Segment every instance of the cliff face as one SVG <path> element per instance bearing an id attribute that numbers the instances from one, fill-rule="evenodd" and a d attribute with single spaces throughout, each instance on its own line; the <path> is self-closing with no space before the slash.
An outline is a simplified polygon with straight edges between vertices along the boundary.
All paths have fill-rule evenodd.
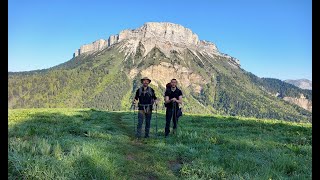
<path id="1" fill-rule="evenodd" d="M 303 94 L 302 95 L 301 93 L 300 98 L 286 97 L 283 98 L 284 100 L 297 105 L 311 112 L 312 112 L 312 101 L 309 100 L 305 98 Z"/>
<path id="2" fill-rule="evenodd" d="M 112 35 L 106 40 L 102 39 L 92 42 L 94 43 L 83 45 L 79 49 L 75 51 L 74 56 L 75 57 L 81 54 L 95 52 L 111 46 L 116 43 L 123 42 L 120 50 L 125 52 L 126 55 L 135 55 L 137 47 L 142 44 L 145 50 L 144 52 L 144 56 L 149 52 L 155 47 L 159 48 L 166 56 L 169 56 L 170 52 L 173 51 L 181 52 L 186 49 L 189 49 L 194 51 L 198 51 L 203 54 L 211 56 L 216 55 L 227 56 L 219 52 L 215 44 L 211 42 L 203 40 L 199 40 L 198 36 L 189 29 L 177 24 L 170 23 L 166 22 L 149 22 L 138 28 L 133 30 L 129 30 L 129 29 L 121 31 L 118 35 Z M 230 57 L 229 60 L 239 67 L 240 64 L 238 60 L 235 60 Z"/>
<path id="3" fill-rule="evenodd" d="M 119 39 L 120 41 L 126 39 L 136 38 L 141 40 L 145 39 L 152 38 L 165 42 L 166 41 L 177 44 L 194 45 L 198 44 L 199 43 L 199 39 L 197 35 L 195 34 L 189 29 L 177 24 L 170 23 L 148 22 L 150 23 L 146 23 L 141 27 L 137 29 L 133 30 L 125 30 L 119 33 Z"/>
<path id="4" fill-rule="evenodd" d="M 181 65 L 173 64 L 165 62 L 162 62 L 158 65 L 153 65 L 141 71 L 135 68 L 130 70 L 129 74 L 129 78 L 133 79 L 138 73 L 141 73 L 141 76 L 145 76 L 149 77 L 154 80 L 150 83 L 156 86 L 160 86 L 165 87 L 168 82 L 168 80 L 172 79 L 172 77 L 174 77 L 179 81 L 179 85 L 183 87 L 183 88 L 187 88 L 190 87 L 193 91 L 197 93 L 201 93 L 202 87 L 210 82 L 199 74 L 193 71 L 192 69 L 181 66 Z"/>

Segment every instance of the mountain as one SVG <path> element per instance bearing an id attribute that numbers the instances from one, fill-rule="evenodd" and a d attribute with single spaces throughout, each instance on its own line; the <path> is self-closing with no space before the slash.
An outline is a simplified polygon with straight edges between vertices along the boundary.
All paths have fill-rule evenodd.
<path id="1" fill-rule="evenodd" d="M 312 81 L 311 81 L 307 79 L 301 79 L 293 80 L 287 79 L 289 80 L 285 80 L 285 82 L 292 84 L 302 89 L 305 89 L 312 90 Z"/>
<path id="2" fill-rule="evenodd" d="M 212 113 L 242 116 L 250 116 L 258 118 L 269 118 L 293 121 L 312 122 L 311 112 L 291 102 L 286 101 L 284 97 L 298 98 L 302 95 L 311 102 L 312 96 L 311 91 L 306 91 L 285 82 L 275 82 L 260 78 L 241 68 L 239 60 L 227 54 L 220 52 L 214 43 L 199 39 L 199 37 L 189 29 L 177 24 L 169 23 L 149 22 L 136 29 L 122 31 L 117 35 L 112 35 L 107 39 L 102 39 L 82 46 L 76 50 L 72 59 L 66 62 L 47 69 L 24 72 L 9 72 L 8 93 L 8 100 L 9 108 L 17 108 L 62 107 L 93 108 L 109 110 L 128 110 L 135 91 L 140 85 L 140 77 L 147 76 L 152 79 L 151 85 L 155 90 L 157 96 L 163 101 L 163 95 L 165 88 L 165 84 L 175 77 L 178 81 L 178 86 L 183 90 L 184 104 L 183 108 L 185 112 L 208 114 Z"/>

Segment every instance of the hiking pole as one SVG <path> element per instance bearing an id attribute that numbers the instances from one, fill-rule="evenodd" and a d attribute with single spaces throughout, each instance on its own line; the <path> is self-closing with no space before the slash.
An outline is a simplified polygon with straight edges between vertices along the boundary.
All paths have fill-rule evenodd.
<path id="1" fill-rule="evenodd" d="M 156 137 L 158 137 L 158 124 L 157 111 L 157 106 L 158 106 L 156 102 Z"/>
<path id="2" fill-rule="evenodd" d="M 177 113 L 177 102 L 174 102 L 174 116 L 176 123 L 176 136 L 178 132 L 177 130 L 178 126 Z"/>
<path id="3" fill-rule="evenodd" d="M 133 105 L 133 115 L 134 117 L 133 118 L 134 122 L 133 127 L 134 129 L 134 133 L 136 133 L 136 129 L 135 125 L 136 123 L 135 122 L 136 114 L 135 116 L 135 111 L 136 107 L 134 103 Z"/>
<path id="4" fill-rule="evenodd" d="M 172 117 L 170 117 L 170 119 L 172 118 L 172 121 L 174 125 L 174 118 L 175 116 L 174 116 L 174 113 L 175 113 L 175 102 L 172 102 Z M 173 134 L 175 134 L 175 129 L 173 129 Z M 171 121 L 171 120 L 170 120 Z"/>

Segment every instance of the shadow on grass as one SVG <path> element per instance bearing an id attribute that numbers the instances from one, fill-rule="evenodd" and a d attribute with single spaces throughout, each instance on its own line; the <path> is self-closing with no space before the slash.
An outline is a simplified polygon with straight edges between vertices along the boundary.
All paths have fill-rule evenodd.
<path id="1" fill-rule="evenodd" d="M 309 164 L 303 170 L 291 161 L 282 160 L 283 166 L 273 162 L 274 157 L 278 158 L 282 154 L 269 156 L 267 152 L 277 148 L 282 153 L 290 153 L 297 155 L 311 156 L 308 149 L 301 149 L 300 146 L 311 146 L 311 128 L 278 122 L 268 124 L 264 121 L 246 120 L 239 120 L 235 118 L 231 118 L 185 115 L 178 121 L 180 130 L 177 135 L 164 139 L 162 135 L 165 122 L 163 114 L 158 114 L 160 137 L 140 140 L 134 138 L 133 112 L 110 112 L 95 110 L 52 110 L 48 111 L 40 110 L 17 110 L 9 119 L 9 176 L 16 178 L 20 177 L 29 178 L 68 178 L 101 179 L 105 178 L 112 179 L 116 178 L 125 179 L 172 179 L 193 177 L 202 178 L 229 178 L 237 174 L 244 178 L 246 173 L 252 178 L 256 178 L 256 172 L 261 173 L 259 177 L 290 177 L 297 173 L 309 177 L 309 173 L 305 169 L 309 168 Z M 259 160 L 253 159 L 250 155 L 261 156 Z M 153 120 L 151 133 L 154 133 L 154 118 Z M 271 168 L 269 172 L 263 169 L 267 167 Z M 240 162 L 245 162 L 242 166 Z"/>

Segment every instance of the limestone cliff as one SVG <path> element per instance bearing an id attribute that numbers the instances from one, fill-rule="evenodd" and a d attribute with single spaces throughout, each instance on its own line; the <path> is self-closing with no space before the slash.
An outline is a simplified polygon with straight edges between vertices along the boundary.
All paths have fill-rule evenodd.
<path id="1" fill-rule="evenodd" d="M 111 46 L 117 43 L 122 42 L 120 50 L 125 53 L 127 57 L 131 55 L 135 55 L 138 46 L 142 44 L 144 48 L 144 56 L 150 52 L 155 46 L 167 56 L 169 56 L 170 52 L 175 51 L 179 53 L 187 49 L 193 51 L 197 51 L 204 55 L 211 56 L 216 55 L 228 57 L 231 63 L 236 66 L 240 66 L 240 62 L 236 59 L 225 54 L 219 52 L 215 44 L 211 42 L 203 40 L 199 40 L 198 35 L 194 33 L 189 29 L 177 24 L 166 22 L 149 22 L 136 29 L 132 30 L 129 29 L 121 31 L 118 35 L 112 35 L 106 40 L 102 39 L 92 42 L 94 43 L 83 45 L 79 49 L 75 51 L 74 56 L 75 57 L 81 54 L 95 52 Z"/>
<path id="2" fill-rule="evenodd" d="M 289 97 L 285 97 L 283 98 L 284 100 L 297 105 L 311 112 L 312 112 L 312 101 L 305 98 L 306 97 L 302 94 L 301 93 L 300 98 Z"/>

